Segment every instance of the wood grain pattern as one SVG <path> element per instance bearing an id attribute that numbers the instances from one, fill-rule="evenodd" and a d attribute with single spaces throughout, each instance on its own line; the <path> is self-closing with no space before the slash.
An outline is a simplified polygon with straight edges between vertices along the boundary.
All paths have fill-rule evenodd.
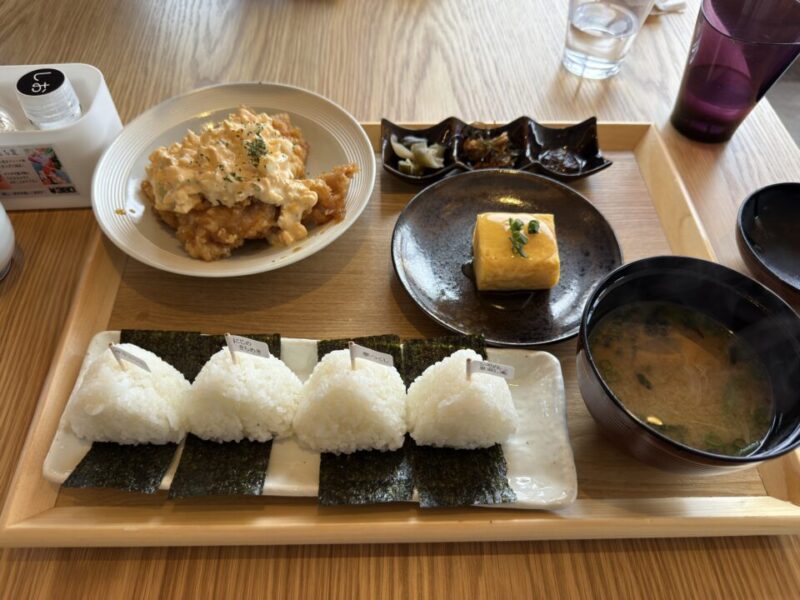
<path id="1" fill-rule="evenodd" d="M 8 0 L 0 4 L 0 60 L 6 64 L 77 61 L 95 63 L 105 74 L 124 121 L 162 99 L 201 85 L 225 81 L 264 79 L 300 85 L 332 97 L 361 120 L 380 119 L 432 121 L 454 113 L 466 119 L 503 120 L 525 113 L 544 120 L 578 120 L 595 113 L 602 120 L 656 121 L 660 128 L 722 263 L 743 269 L 733 238 L 733 220 L 737 206 L 751 190 L 773 182 L 800 178 L 800 154 L 768 104 L 762 102 L 727 146 L 703 146 L 684 140 L 665 125 L 681 74 L 699 1 L 691 0 L 688 12 L 649 20 L 620 76 L 605 82 L 581 81 L 558 68 L 566 20 L 566 3 L 517 1 L 466 4 L 454 0 L 369 3 L 298 0 L 294 2 L 173 0 L 136 2 L 115 1 L 31 2 Z M 658 597 L 794 597 L 800 581 L 797 538 L 738 539 L 277 548 L 82 550 L 19 550 L 0 553 L 0 579 L 6 597 L 181 597 L 245 595 L 255 597 L 530 597 L 536 595 Z M 12 218 L 24 260 L 0 286 L 0 377 L 5 401 L 0 407 L 0 490 L 5 493 L 58 338 L 93 220 L 88 211 L 15 214 Z"/>
<path id="2" fill-rule="evenodd" d="M 580 486 L 578 502 L 556 513 L 475 510 L 421 511 L 410 505 L 320 509 L 312 499 L 224 498 L 168 502 L 164 494 L 148 497 L 103 490 L 62 490 L 42 478 L 40 469 L 82 359 L 83 350 L 96 331 L 129 327 L 202 329 L 209 332 L 279 330 L 285 335 L 337 337 L 344 322 L 357 328 L 348 334 L 395 332 L 407 336 L 442 334 L 427 321 L 425 332 L 402 319 L 406 312 L 417 312 L 404 292 L 395 293 L 388 240 L 397 217 L 418 188 L 401 184 L 382 172 L 373 198 L 358 223 L 316 257 L 275 272 L 224 281 L 182 277 L 157 271 L 125 257 L 99 235 L 95 237 L 54 364 L 44 388 L 0 521 L 3 544 L 28 546 L 95 545 L 177 545 L 427 541 L 527 540 L 614 537 L 657 537 L 778 533 L 800 527 L 800 508 L 768 496 L 757 470 L 701 480 L 667 474 L 640 464 L 607 444 L 598 434 L 575 386 L 575 340 L 551 347 L 562 363 L 567 385 L 567 409 Z M 659 136 L 652 127 L 631 126 L 639 135 L 631 137 L 626 126 L 614 125 L 599 128 L 610 147 L 621 147 L 615 131 L 633 147 L 626 152 L 610 152 L 616 168 L 576 184 L 609 219 L 629 260 L 671 251 L 708 258 L 710 253 L 687 196 L 680 190 Z M 771 468 L 770 488 L 784 499 L 799 485 L 795 479 L 781 481 L 779 474 L 796 475 L 797 461 L 787 457 L 780 461 L 783 471 Z M 359 298 L 383 298 L 381 311 L 364 310 Z M 373 140 L 378 124 L 364 125 Z"/>
<path id="3" fill-rule="evenodd" d="M 231 331 L 278 331 L 286 337 L 319 338 L 395 333 L 402 336 L 434 336 L 447 332 L 422 314 L 393 274 L 389 243 L 397 216 L 418 188 L 399 182 L 381 170 L 371 204 L 348 232 L 312 260 L 303 261 L 269 273 L 219 282 L 164 273 L 132 260 L 127 262 L 109 325 L 109 329 L 170 327 L 196 329 L 204 324 L 208 333 Z M 567 389 L 570 435 L 575 451 L 581 497 L 634 497 L 742 495 L 764 495 L 764 487 L 756 470 L 707 479 L 703 479 L 667 474 L 628 458 L 600 436 L 577 391 L 574 339 L 548 348 L 561 362 Z M 605 215 L 616 232 L 626 261 L 672 252 L 634 154 L 630 152 L 613 151 L 606 153 L 615 166 L 573 185 Z M 688 227 L 676 227 L 676 239 L 684 243 L 675 250 L 689 255 L 700 240 L 685 240 Z M 656 185 L 666 189 L 667 169 L 651 169 Z M 676 220 L 687 213 L 670 204 L 663 210 Z M 375 300 L 366 305 L 353 299 L 365 297 Z M 639 154 L 651 163 L 646 146 Z M 643 144 L 655 143 L 645 136 Z"/>

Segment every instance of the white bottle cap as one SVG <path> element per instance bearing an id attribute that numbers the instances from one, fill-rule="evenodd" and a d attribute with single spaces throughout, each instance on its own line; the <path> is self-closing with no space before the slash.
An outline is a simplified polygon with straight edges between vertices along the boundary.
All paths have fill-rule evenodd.
<path id="1" fill-rule="evenodd" d="M 37 127 L 41 129 L 53 129 L 62 127 L 78 119 L 81 115 L 81 109 L 79 100 L 68 78 L 60 70 L 53 68 L 43 68 L 31 71 L 21 77 L 17 82 L 16 90 L 18 99 L 28 119 Z"/>

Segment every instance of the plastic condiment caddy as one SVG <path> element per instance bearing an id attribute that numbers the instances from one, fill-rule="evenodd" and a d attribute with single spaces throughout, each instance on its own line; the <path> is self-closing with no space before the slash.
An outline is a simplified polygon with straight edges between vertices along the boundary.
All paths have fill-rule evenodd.
<path id="1" fill-rule="evenodd" d="M 91 205 L 91 183 L 95 166 L 102 153 L 123 128 L 117 110 L 103 76 L 99 69 L 87 64 L 71 63 L 65 64 L 0 66 L 0 104 L 12 118 L 21 130 L 9 132 L 0 132 L 0 201 L 7 210 L 84 207 Z M 81 103 L 82 117 L 60 129 L 36 130 L 28 121 L 15 96 L 16 81 L 23 75 L 31 70 L 53 66 L 60 70 L 69 78 Z"/>

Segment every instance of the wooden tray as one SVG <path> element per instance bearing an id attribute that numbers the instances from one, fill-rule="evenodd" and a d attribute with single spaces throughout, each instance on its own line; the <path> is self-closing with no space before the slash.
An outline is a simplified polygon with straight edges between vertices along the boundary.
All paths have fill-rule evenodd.
<path id="1" fill-rule="evenodd" d="M 553 513 L 496 509 L 420 510 L 411 505 L 322 508 L 313 500 L 268 498 L 211 498 L 175 503 L 160 494 L 149 496 L 94 490 L 62 490 L 42 478 L 42 464 L 90 339 L 97 331 L 122 328 L 189 329 L 217 333 L 228 331 L 277 331 L 288 337 L 315 338 L 358 336 L 391 332 L 406 336 L 432 336 L 444 333 L 416 307 L 396 279 L 390 262 L 390 237 L 398 213 L 418 189 L 381 174 L 372 201 L 358 222 L 340 239 L 314 257 L 275 272 L 232 280 L 195 279 L 159 272 L 127 258 L 98 233 L 92 245 L 0 519 L 0 543 L 7 546 L 114 546 L 395 542 L 785 534 L 800 533 L 800 465 L 796 452 L 752 470 L 711 478 L 694 478 L 663 473 L 638 463 L 602 440 L 583 404 L 575 380 L 575 340 L 546 348 L 560 358 L 566 382 L 569 426 L 579 478 L 579 498 L 571 507 Z M 685 189 L 656 129 L 650 124 L 600 124 L 600 144 L 615 165 L 574 186 L 596 204 L 616 230 L 626 261 L 657 254 L 675 253 L 710 259 L 715 257 Z M 364 127 L 377 149 L 380 127 L 372 122 Z"/>

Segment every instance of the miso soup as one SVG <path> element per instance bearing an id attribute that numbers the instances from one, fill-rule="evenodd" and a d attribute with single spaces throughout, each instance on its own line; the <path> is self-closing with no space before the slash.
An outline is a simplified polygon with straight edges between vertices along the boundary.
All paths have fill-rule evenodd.
<path id="1" fill-rule="evenodd" d="M 675 304 L 663 302 L 641 302 L 615 309 L 602 318 L 591 333 L 589 343 L 593 358 L 604 380 L 618 398 L 638 419 L 671 438 L 694 448 L 725 455 L 747 455 L 757 449 L 771 426 L 773 414 L 771 389 L 766 368 L 750 346 L 720 323 L 697 311 Z"/>

